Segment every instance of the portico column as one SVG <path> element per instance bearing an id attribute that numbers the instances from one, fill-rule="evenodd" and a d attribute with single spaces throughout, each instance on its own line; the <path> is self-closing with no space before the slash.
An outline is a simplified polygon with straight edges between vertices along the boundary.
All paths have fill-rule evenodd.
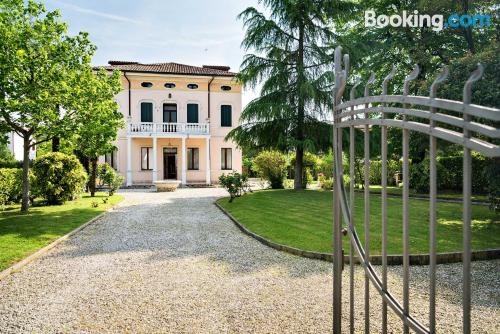
<path id="1" fill-rule="evenodd" d="M 158 177 L 157 158 L 157 138 L 155 135 L 153 138 L 153 148 L 152 146 L 153 154 L 153 164 L 152 179 L 154 181 L 152 182 L 157 181 Z"/>
<path id="2" fill-rule="evenodd" d="M 132 139 L 129 135 L 127 138 L 127 175 L 126 184 L 127 186 L 131 186 L 132 184 Z"/>
<path id="3" fill-rule="evenodd" d="M 186 163 L 187 159 L 186 158 L 186 138 L 184 137 L 182 137 L 182 161 L 181 178 L 181 182 L 184 186 L 186 183 L 186 168 L 187 170 Z"/>
<path id="4" fill-rule="evenodd" d="M 206 184 L 209 185 L 211 184 L 211 179 L 210 160 L 210 139 L 208 136 L 206 139 Z"/>

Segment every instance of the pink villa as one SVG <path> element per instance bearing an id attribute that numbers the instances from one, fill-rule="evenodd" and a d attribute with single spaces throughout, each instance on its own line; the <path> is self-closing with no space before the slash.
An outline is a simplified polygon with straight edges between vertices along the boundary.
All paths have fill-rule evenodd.
<path id="1" fill-rule="evenodd" d="M 127 186 L 140 185 L 151 185 L 154 181 L 169 180 L 178 180 L 182 185 L 197 184 L 201 185 L 216 183 L 220 175 L 235 170 L 241 172 L 242 166 L 242 152 L 233 142 L 224 140 L 227 133 L 237 125 L 241 111 L 241 87 L 234 79 L 235 73 L 229 71 L 229 67 L 204 65 L 200 67 L 173 63 L 142 64 L 137 62 L 109 61 L 109 65 L 100 68 L 121 71 L 123 89 L 115 98 L 126 120 L 126 128 L 119 131 L 116 145 L 118 149 L 112 154 L 106 156 L 104 160 L 112 165 L 119 173 L 125 177 Z"/>

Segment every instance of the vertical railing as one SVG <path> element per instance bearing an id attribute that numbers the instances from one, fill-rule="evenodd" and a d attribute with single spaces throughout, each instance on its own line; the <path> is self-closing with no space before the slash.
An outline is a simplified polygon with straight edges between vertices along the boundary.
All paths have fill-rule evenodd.
<path id="1" fill-rule="evenodd" d="M 409 190 L 409 129 L 403 125 L 403 153 L 402 151 L 403 159 L 403 307 L 405 315 L 409 315 L 409 270 Z M 413 71 L 405 79 L 403 90 L 403 96 L 407 96 L 409 92 L 409 88 L 410 82 L 416 79 L 419 73 L 419 68 L 417 64 Z M 403 326 L 403 334 L 409 334 L 409 325 L 405 322 Z M 407 122 L 407 115 L 403 114 L 403 122 Z M 404 108 L 408 108 L 408 106 L 404 104 Z"/>
<path id="2" fill-rule="evenodd" d="M 436 125 L 435 120 L 431 119 L 430 122 L 430 131 L 429 164 L 430 189 L 429 190 L 429 224 L 430 228 L 429 253 L 429 329 L 430 333 L 435 333 L 436 327 L 435 315 L 436 307 L 436 264 L 437 242 L 437 217 L 436 213 L 437 191 L 437 168 L 436 163 L 437 143 L 437 139 L 432 132 Z M 448 68 L 445 66 L 440 74 L 432 84 L 430 90 L 430 98 L 435 99 L 437 95 L 437 86 L 446 79 L 448 75 Z M 438 108 L 433 107 L 432 106 L 430 110 L 434 116 Z"/>
<path id="3" fill-rule="evenodd" d="M 471 194 L 471 173 L 472 165 L 470 148 L 464 146 L 463 171 L 463 260 L 463 330 L 464 334 L 471 334 Z M 482 77 L 484 69 L 482 65 L 478 65 L 478 67 L 469 78 L 464 86 L 463 95 L 463 102 L 465 106 L 470 105 L 472 92 L 472 84 Z M 464 139 L 470 139 L 470 132 L 467 126 L 472 119 L 464 108 L 463 116 L 464 123 L 463 132 Z"/>
<path id="4" fill-rule="evenodd" d="M 387 205 L 387 126 L 382 124 L 381 133 L 381 171 L 382 201 L 381 207 L 382 229 L 382 289 L 386 292 L 388 291 L 387 282 Z M 382 297 L 382 332 L 387 333 L 387 303 Z M 383 87 L 382 91 L 383 95 L 387 95 L 388 91 L 388 84 L 395 74 L 395 66 L 393 66 L 391 72 L 386 77 L 383 82 Z M 386 119 L 386 114 L 382 113 L 382 118 Z"/>
<path id="5" fill-rule="evenodd" d="M 370 128 L 368 123 L 364 127 L 364 225 L 365 247 L 364 261 L 369 262 L 370 250 L 370 184 L 369 180 L 370 170 Z M 365 334 L 370 332 L 370 284 L 368 276 L 365 275 L 364 293 L 365 315 L 364 313 L 365 327 Z M 372 72 L 370 77 L 365 85 L 364 96 L 366 99 L 369 95 L 369 87 L 375 82 L 375 74 Z M 370 107 L 366 103 L 365 108 Z M 367 113 L 364 117 L 368 117 Z"/>
<path id="6" fill-rule="evenodd" d="M 342 322 L 341 310 L 342 308 L 342 269 L 343 263 L 342 240 L 342 225 L 340 207 L 340 195 L 342 191 L 342 175 L 339 169 L 342 163 L 338 163 L 333 166 L 334 174 L 334 201 L 333 205 L 334 209 L 333 216 L 334 223 L 333 230 L 333 250 L 334 254 L 333 267 L 333 332 L 341 334 Z M 347 69 L 342 67 L 341 48 L 337 47 L 335 51 L 335 63 L 334 68 L 335 76 L 334 99 L 334 106 L 340 104 L 345 86 L 347 74 Z M 333 137 L 335 160 L 337 162 L 342 159 L 342 148 L 339 142 L 339 132 L 343 130 L 334 123 L 333 133 Z M 348 68 L 348 54 L 344 60 L 344 65 Z M 338 111 L 334 108 L 334 121 Z"/>
<path id="7" fill-rule="evenodd" d="M 355 192 L 355 129 L 352 124 L 349 128 L 349 141 L 350 139 L 349 153 L 350 167 L 349 165 L 350 183 L 349 218 L 349 230 L 354 230 Z M 355 312 L 354 299 L 354 244 L 351 238 L 350 237 L 349 264 L 349 276 L 350 284 L 349 282 L 350 296 L 349 301 L 350 309 L 349 313 L 350 325 L 350 333 L 354 334 L 354 327 L 355 321 L 354 310 Z M 361 83 L 358 80 L 351 89 L 350 94 L 350 99 L 355 100 L 355 93 L 357 86 Z M 355 116 L 354 115 L 350 117 L 353 121 Z M 354 106 L 350 109 L 354 112 Z"/>

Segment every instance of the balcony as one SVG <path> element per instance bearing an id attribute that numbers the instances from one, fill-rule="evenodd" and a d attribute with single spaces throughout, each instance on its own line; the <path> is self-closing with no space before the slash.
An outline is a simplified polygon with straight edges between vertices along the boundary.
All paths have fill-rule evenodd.
<path id="1" fill-rule="evenodd" d="M 209 135 L 209 123 L 127 123 L 127 135 L 146 136 L 155 135 L 159 137 L 172 137 L 172 135 Z"/>

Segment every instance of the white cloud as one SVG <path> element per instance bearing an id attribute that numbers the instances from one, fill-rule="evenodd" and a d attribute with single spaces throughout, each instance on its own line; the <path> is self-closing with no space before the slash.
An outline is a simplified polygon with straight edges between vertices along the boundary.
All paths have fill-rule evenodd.
<path id="1" fill-rule="evenodd" d="M 108 19 L 116 21 L 131 23 L 138 24 L 143 24 L 144 22 L 130 18 L 130 17 L 121 16 L 107 13 L 86 8 L 85 8 L 58 0 L 51 0 L 51 1 L 69 9 L 82 13 L 91 15 Z"/>

